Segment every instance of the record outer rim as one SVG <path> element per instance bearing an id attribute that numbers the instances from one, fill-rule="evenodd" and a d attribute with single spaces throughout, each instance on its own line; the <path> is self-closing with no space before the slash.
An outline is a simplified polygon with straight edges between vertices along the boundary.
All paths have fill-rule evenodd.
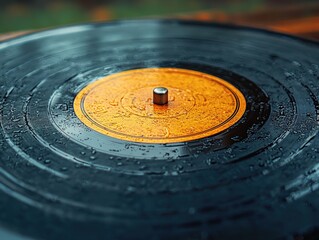
<path id="1" fill-rule="evenodd" d="M 93 27 L 97 28 L 100 26 L 108 25 L 131 24 L 129 23 L 135 24 L 140 22 L 145 23 L 162 24 L 171 24 L 192 25 L 196 25 L 200 26 L 209 27 L 225 28 L 237 30 L 244 30 L 263 33 L 266 34 L 271 34 L 280 36 L 303 42 L 307 44 L 313 44 L 319 47 L 319 41 L 312 39 L 305 38 L 300 36 L 293 35 L 263 28 L 259 28 L 250 26 L 233 24 L 229 23 L 223 23 L 211 22 L 195 20 L 186 20 L 169 18 L 167 19 L 147 19 L 125 20 L 115 20 L 100 22 L 86 22 L 61 26 L 54 27 L 43 30 L 38 30 L 28 33 L 12 38 L 0 41 L 0 50 L 20 43 L 26 42 L 30 40 L 37 39 L 44 37 L 48 37 L 53 35 L 57 32 L 61 32 L 61 34 L 68 33 L 67 29 L 68 30 L 85 27 Z"/>

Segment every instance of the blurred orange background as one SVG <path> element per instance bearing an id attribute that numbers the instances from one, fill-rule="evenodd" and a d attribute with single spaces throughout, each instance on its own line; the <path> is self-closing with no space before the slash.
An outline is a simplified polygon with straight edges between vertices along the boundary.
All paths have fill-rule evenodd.
<path id="1" fill-rule="evenodd" d="M 96 0 L 60 0 L 56 1 L 34 0 L 0 0 L 0 34 L 7 33 L 0 36 L 0 40 L 20 34 L 26 31 L 42 29 L 69 24 L 97 21 L 104 21 L 118 19 L 155 18 L 174 18 L 191 19 L 227 23 L 265 28 L 301 36 L 314 39 L 319 39 L 319 0 L 306 0 L 302 1 L 290 0 L 251 0 L 247 1 L 233 0 L 169 0 Z"/>

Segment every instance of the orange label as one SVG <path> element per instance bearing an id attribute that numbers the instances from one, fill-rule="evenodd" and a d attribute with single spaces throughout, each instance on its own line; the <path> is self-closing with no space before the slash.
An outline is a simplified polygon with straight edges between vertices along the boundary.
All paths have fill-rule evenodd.
<path id="1" fill-rule="evenodd" d="M 104 77 L 88 85 L 79 92 L 74 101 L 74 109 L 77 116 L 85 125 L 98 132 L 118 139 L 135 142 L 152 143 L 170 143 L 190 141 L 220 133 L 236 123 L 244 114 L 246 107 L 246 102 L 242 93 L 231 84 L 217 77 L 197 71 L 174 68 L 144 68 L 146 69 L 129 70 Z M 153 104 L 153 90 L 156 86 L 168 88 L 169 100 L 167 105 L 159 105 Z"/>

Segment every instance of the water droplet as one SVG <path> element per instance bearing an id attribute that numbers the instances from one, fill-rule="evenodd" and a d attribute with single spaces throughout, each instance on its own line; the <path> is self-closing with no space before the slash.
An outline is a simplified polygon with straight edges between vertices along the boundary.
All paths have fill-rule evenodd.
<path id="1" fill-rule="evenodd" d="M 176 168 L 176 170 L 180 171 L 183 170 L 183 166 L 181 165 L 177 165 Z"/>
<path id="2" fill-rule="evenodd" d="M 146 165 L 143 165 L 139 167 L 140 170 L 144 170 L 148 168 L 147 167 Z"/>
<path id="3" fill-rule="evenodd" d="M 69 169 L 67 167 L 63 167 L 62 166 L 61 171 L 67 171 Z"/>
<path id="4" fill-rule="evenodd" d="M 207 165 L 212 165 L 217 163 L 218 162 L 212 159 L 207 159 L 206 161 Z"/>
<path id="5" fill-rule="evenodd" d="M 234 141 L 235 141 L 235 142 L 240 140 L 240 137 L 238 136 L 234 136 L 230 138 Z"/>
<path id="6" fill-rule="evenodd" d="M 178 172 L 176 171 L 172 171 L 171 174 L 173 176 L 177 176 L 178 174 Z"/>
<path id="7" fill-rule="evenodd" d="M 135 190 L 135 188 L 131 186 L 128 186 L 127 189 L 127 191 L 132 192 L 136 191 Z"/>
<path id="8" fill-rule="evenodd" d="M 267 175 L 269 172 L 269 170 L 263 170 L 262 173 L 263 175 Z"/>
<path id="9" fill-rule="evenodd" d="M 287 78 L 289 77 L 293 77 L 294 75 L 295 74 L 290 72 L 286 72 L 284 73 Z"/>
<path id="10" fill-rule="evenodd" d="M 62 111 L 68 111 L 68 105 L 66 104 L 58 104 L 57 107 L 59 109 Z"/>
<path id="11" fill-rule="evenodd" d="M 293 61 L 292 64 L 298 67 L 302 66 L 301 65 L 299 62 L 295 61 Z"/>
<path id="12" fill-rule="evenodd" d="M 44 161 L 45 164 L 50 164 L 51 162 L 51 160 L 47 159 L 45 160 Z"/>
<path id="13" fill-rule="evenodd" d="M 129 149 L 130 148 L 130 144 L 125 144 L 125 149 Z"/>

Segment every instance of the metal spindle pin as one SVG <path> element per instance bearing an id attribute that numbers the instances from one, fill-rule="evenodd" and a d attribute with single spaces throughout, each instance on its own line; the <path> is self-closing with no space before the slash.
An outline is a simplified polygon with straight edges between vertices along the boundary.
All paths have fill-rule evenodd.
<path id="1" fill-rule="evenodd" d="M 159 105 L 164 105 L 168 103 L 168 89 L 164 87 L 157 87 L 153 89 L 153 103 Z"/>

